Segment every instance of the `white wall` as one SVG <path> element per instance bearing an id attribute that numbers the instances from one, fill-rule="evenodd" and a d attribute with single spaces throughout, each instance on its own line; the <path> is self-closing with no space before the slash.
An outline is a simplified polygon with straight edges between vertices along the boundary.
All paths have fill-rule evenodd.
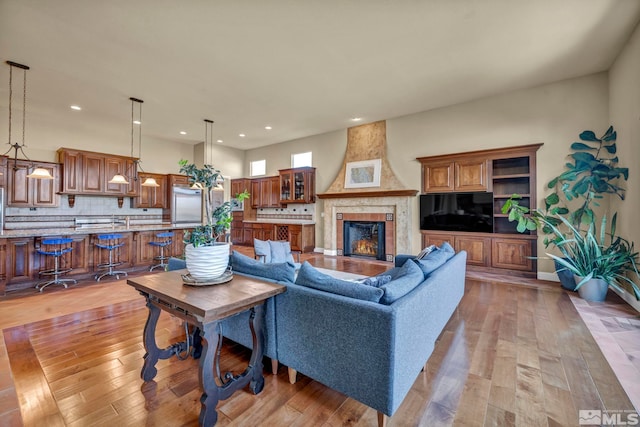
<path id="1" fill-rule="evenodd" d="M 620 235 L 640 245 L 640 228 L 637 224 L 640 207 L 640 29 L 637 28 L 609 71 L 610 105 L 610 121 L 617 131 L 618 156 L 620 160 L 620 166 L 629 168 L 629 178 L 626 184 L 626 198 L 623 202 L 618 199 L 612 201 L 612 210 L 618 212 L 618 231 Z"/>

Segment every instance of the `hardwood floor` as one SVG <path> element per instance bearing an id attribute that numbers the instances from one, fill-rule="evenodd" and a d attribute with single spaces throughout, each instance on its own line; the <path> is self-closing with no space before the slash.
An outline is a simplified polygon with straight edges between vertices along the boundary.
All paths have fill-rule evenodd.
<path id="1" fill-rule="evenodd" d="M 630 410 L 634 408 L 566 293 L 548 285 L 532 286 L 496 282 L 490 277 L 475 276 L 467 279 L 465 296 L 440 337 L 424 372 L 420 374 L 398 411 L 389 419 L 388 426 L 488 425 L 553 426 L 578 425 L 578 410 Z M 195 360 L 160 360 L 156 379 L 146 384 L 139 378 L 143 355 L 142 332 L 147 314 L 143 298 L 122 280 L 97 284 L 84 284 L 68 289 L 48 289 L 42 294 L 14 296 L 0 302 L 0 390 L 0 426 L 116 426 L 197 426 L 200 394 Z M 297 384 L 289 385 L 286 368 L 281 365 L 277 376 L 265 371 L 265 391 L 255 396 L 245 389 L 218 405 L 219 426 L 374 426 L 378 424 L 375 411 L 299 373 Z M 301 257 L 319 267 L 370 275 L 386 270 L 391 264 L 312 254 Z M 221 359 L 224 369 L 239 372 L 245 368 L 249 351 L 226 340 Z M 163 312 L 158 325 L 158 345 L 165 346 L 183 334 L 181 322 Z"/>

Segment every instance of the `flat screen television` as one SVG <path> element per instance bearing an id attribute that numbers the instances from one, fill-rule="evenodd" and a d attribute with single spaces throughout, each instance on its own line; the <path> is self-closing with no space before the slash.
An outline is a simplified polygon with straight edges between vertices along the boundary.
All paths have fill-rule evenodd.
<path id="1" fill-rule="evenodd" d="M 475 232 L 493 232 L 493 192 L 454 192 L 452 193 L 433 193 L 420 195 L 420 229 L 427 230 L 466 231 Z"/>

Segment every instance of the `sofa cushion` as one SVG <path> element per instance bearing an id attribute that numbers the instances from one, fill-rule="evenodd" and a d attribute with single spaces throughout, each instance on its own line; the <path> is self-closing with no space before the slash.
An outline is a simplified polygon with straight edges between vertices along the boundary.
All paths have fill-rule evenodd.
<path id="1" fill-rule="evenodd" d="M 455 251 L 448 242 L 444 242 L 440 247 L 433 250 L 425 257 L 421 259 L 415 259 L 415 261 L 423 272 L 425 278 L 435 270 L 444 264 L 452 257 L 455 255 Z"/>
<path id="2" fill-rule="evenodd" d="M 286 241 L 275 241 L 267 240 L 268 244 L 270 248 L 271 254 L 271 260 L 270 262 L 274 263 L 289 262 L 293 263 L 295 262 L 291 251 L 290 242 Z"/>
<path id="3" fill-rule="evenodd" d="M 369 286 L 378 287 L 380 287 L 390 282 L 391 280 L 391 275 L 385 274 L 381 274 L 379 275 L 365 278 L 365 279 L 358 280 L 359 283 Z"/>
<path id="4" fill-rule="evenodd" d="M 408 293 L 421 283 L 424 281 L 424 275 L 420 267 L 412 260 L 407 260 L 402 267 L 396 267 L 383 274 L 391 276 L 391 280 L 386 284 L 379 287 L 385 292 L 380 301 L 380 303 L 389 305 Z"/>
<path id="5" fill-rule="evenodd" d="M 271 263 L 271 248 L 268 241 L 264 241 L 254 238 L 254 251 L 256 256 L 264 257 L 263 262 L 267 263 Z"/>
<path id="6" fill-rule="evenodd" d="M 233 250 L 229 262 L 233 270 L 238 272 L 280 281 L 294 282 L 295 272 L 295 267 L 293 263 L 286 262 L 282 263 L 263 263 Z"/>
<path id="7" fill-rule="evenodd" d="M 344 296 L 367 301 L 378 302 L 383 295 L 383 291 L 378 288 L 361 284 L 356 282 L 347 281 L 334 278 L 317 270 L 312 265 L 305 261 L 302 265 L 298 273 L 295 283 L 299 285 L 308 287 Z"/>

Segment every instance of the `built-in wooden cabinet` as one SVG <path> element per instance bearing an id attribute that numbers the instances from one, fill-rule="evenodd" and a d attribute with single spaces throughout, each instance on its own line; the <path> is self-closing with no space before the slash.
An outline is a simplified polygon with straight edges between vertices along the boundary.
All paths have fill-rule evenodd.
<path id="1" fill-rule="evenodd" d="M 7 188 L 7 206 L 14 207 L 55 207 L 59 206 L 60 197 L 58 193 L 60 189 L 60 165 L 56 163 L 40 162 L 34 162 L 19 160 L 14 164 L 14 160 L 10 160 L 6 170 L 8 183 Z M 47 170 L 54 178 L 53 180 L 28 178 L 27 175 L 32 172 L 34 168 L 42 168 Z"/>
<path id="2" fill-rule="evenodd" d="M 120 233 L 122 236 L 118 243 L 125 243 L 120 247 L 113 250 L 112 257 L 113 262 L 121 262 L 119 269 L 133 267 L 134 255 L 134 247 L 133 232 Z M 93 259 L 93 272 L 97 273 L 105 270 L 97 268 L 99 264 L 106 264 L 109 260 L 109 251 L 98 247 L 95 245 L 99 242 L 98 235 L 93 235 L 91 240 Z"/>
<path id="3" fill-rule="evenodd" d="M 466 159 L 446 160 L 427 158 L 419 159 L 423 165 L 423 192 L 442 192 L 465 191 L 487 191 L 488 187 L 488 176 L 487 159 Z M 421 159 L 425 159 L 424 163 Z"/>
<path id="4" fill-rule="evenodd" d="M 0 171 L 2 171 L 2 174 L 0 174 L 0 188 L 5 188 L 6 186 L 6 176 L 7 174 L 5 173 L 7 164 L 7 157 L 5 156 L 0 156 Z"/>
<path id="5" fill-rule="evenodd" d="M 298 168 L 279 170 L 279 201 L 281 204 L 300 203 L 315 203 L 315 168 L 311 167 Z"/>
<path id="6" fill-rule="evenodd" d="M 239 178 L 241 179 L 235 179 L 231 180 L 231 197 L 235 197 L 239 194 L 243 193 L 245 190 L 251 192 L 251 179 Z"/>
<path id="7" fill-rule="evenodd" d="M 6 291 L 7 277 L 6 270 L 8 261 L 6 253 L 6 239 L 0 239 L 0 296 L 4 296 Z"/>
<path id="8" fill-rule="evenodd" d="M 273 177 L 257 178 L 251 180 L 251 188 L 250 195 L 251 207 L 256 208 L 265 208 L 280 207 L 279 190 L 279 179 L 278 175 Z"/>
<path id="9" fill-rule="evenodd" d="M 276 240 L 290 241 L 291 250 L 303 253 L 313 252 L 315 244 L 315 225 L 309 224 L 276 224 L 274 231 Z"/>
<path id="10" fill-rule="evenodd" d="M 230 233 L 230 238 L 232 243 L 240 245 L 244 244 L 244 227 L 243 222 L 244 216 L 244 212 L 240 211 L 233 211 L 232 214 L 232 219 Z"/>
<path id="11" fill-rule="evenodd" d="M 138 196 L 134 198 L 134 207 L 139 208 L 168 208 L 167 175 L 142 172 L 138 174 L 137 190 Z M 153 178 L 159 186 L 157 187 L 147 187 L 140 185 L 148 178 Z"/>
<path id="12" fill-rule="evenodd" d="M 509 222 L 507 215 L 501 212 L 502 206 L 515 192 L 522 196 L 520 205 L 536 207 L 536 153 L 542 144 L 530 145 L 429 157 L 418 158 L 422 165 L 423 179 L 423 193 L 452 192 L 491 192 L 493 203 L 493 233 L 485 233 L 421 230 L 423 246 L 434 244 L 439 245 L 446 240 L 457 250 L 467 250 L 469 265 L 489 269 L 509 270 L 532 275 L 536 272 L 535 258 L 537 254 L 536 237 L 535 231 L 522 234 L 518 233 L 514 222 Z"/>

